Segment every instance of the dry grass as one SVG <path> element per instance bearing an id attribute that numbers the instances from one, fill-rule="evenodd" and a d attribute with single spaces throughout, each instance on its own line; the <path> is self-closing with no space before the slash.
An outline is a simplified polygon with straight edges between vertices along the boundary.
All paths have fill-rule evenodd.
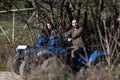
<path id="1" fill-rule="evenodd" d="M 84 68 L 80 69 L 80 70 L 76 75 L 71 72 L 66 66 L 67 65 L 61 64 L 56 63 L 56 61 L 54 61 L 48 65 L 45 69 L 41 69 L 41 67 L 40 66 L 35 69 L 36 70 L 31 70 L 30 74 L 27 75 L 28 79 L 26 80 L 119 80 L 120 78 L 120 70 L 119 72 L 120 68 L 120 65 L 114 66 L 111 70 L 111 67 L 102 67 L 98 69 L 94 67 L 89 68 L 85 69 Z"/>
<path id="2" fill-rule="evenodd" d="M 32 73 L 28 75 L 28 80 L 74 80 L 74 75 L 72 73 L 71 69 L 67 66 L 57 61 L 56 58 L 49 58 L 52 59 L 47 65 L 47 67 L 46 65 L 44 69 L 40 66 L 38 66 L 35 70 L 31 70 L 31 72 L 29 73 Z M 44 66 L 46 64 L 46 60 L 45 63 L 43 63 Z"/>

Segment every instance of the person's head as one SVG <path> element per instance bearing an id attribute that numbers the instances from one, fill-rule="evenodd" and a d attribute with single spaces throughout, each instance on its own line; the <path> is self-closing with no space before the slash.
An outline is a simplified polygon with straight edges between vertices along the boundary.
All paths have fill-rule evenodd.
<path id="1" fill-rule="evenodd" d="M 52 23 L 50 22 L 49 22 L 46 24 L 47 28 L 47 29 L 52 30 L 54 27 Z"/>
<path id="2" fill-rule="evenodd" d="M 77 28 L 78 26 L 78 20 L 77 19 L 73 19 L 72 22 L 72 26 L 73 28 Z"/>
<path id="3" fill-rule="evenodd" d="M 53 26 L 52 22 L 47 22 L 46 26 L 48 33 L 48 35 L 50 35 L 52 30 L 55 29 L 54 24 Z"/>

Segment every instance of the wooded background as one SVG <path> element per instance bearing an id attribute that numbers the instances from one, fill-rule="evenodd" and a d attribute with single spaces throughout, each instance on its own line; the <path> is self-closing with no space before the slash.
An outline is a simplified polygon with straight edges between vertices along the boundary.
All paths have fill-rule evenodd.
<path id="1" fill-rule="evenodd" d="M 22 22 L 28 26 L 28 30 L 22 31 L 18 30 L 17 32 L 19 32 L 18 35 L 17 35 L 14 43 L 8 43 L 8 41 L 7 40 L 1 41 L 1 44 L 3 45 L 0 45 L 2 50 L 1 49 L 0 53 L 3 53 L 1 58 L 3 58 L 7 59 L 7 57 L 3 54 L 7 52 L 7 56 L 9 56 L 9 53 L 14 53 L 15 46 L 22 43 L 23 44 L 31 44 L 30 38 L 28 38 L 28 34 L 29 35 L 32 35 L 33 41 L 35 44 L 36 36 L 34 35 L 38 34 L 36 30 L 34 32 L 34 28 L 39 26 L 36 25 L 38 24 L 40 25 L 39 28 L 46 28 L 43 26 L 45 26 L 47 21 L 51 21 L 58 30 L 60 33 L 60 34 L 69 30 L 70 28 L 71 30 L 71 21 L 74 17 L 78 18 L 79 22 L 79 25 L 84 27 L 85 29 L 83 36 L 85 41 L 86 45 L 100 45 L 105 48 L 107 47 L 108 51 L 112 53 L 119 53 L 119 49 L 120 33 L 120 1 L 118 0 L 0 0 L 0 8 L 1 12 L 3 10 L 8 11 L 8 13 L 12 13 L 9 11 L 12 9 L 19 9 L 17 10 L 24 8 L 34 8 L 34 10 L 36 14 L 38 17 L 34 16 L 31 21 L 32 22 L 28 22 L 28 16 L 26 19 L 26 15 L 19 11 L 15 14 L 21 18 L 21 22 Z M 27 37 L 23 37 L 28 39 L 25 40 L 24 40 L 22 35 L 20 35 L 24 33 L 21 33 L 23 32 L 27 32 L 23 35 L 26 35 Z M 31 13 L 27 15 L 30 17 L 32 13 L 32 12 L 27 12 L 25 13 Z M 9 26 L 5 28 L 7 29 L 11 26 Z M 3 14 L 2 13 L 0 17 L 2 17 Z M 24 27 L 25 26 L 20 27 L 23 29 Z M 0 33 L 2 33 L 1 30 Z"/>

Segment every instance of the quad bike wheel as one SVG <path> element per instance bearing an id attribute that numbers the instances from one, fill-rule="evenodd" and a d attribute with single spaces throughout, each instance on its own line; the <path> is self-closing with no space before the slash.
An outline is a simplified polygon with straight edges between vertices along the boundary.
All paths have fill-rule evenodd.
<path id="1" fill-rule="evenodd" d="M 22 60 L 21 58 L 20 60 L 16 54 L 14 61 L 13 62 L 13 71 L 18 75 L 20 75 L 19 67 L 20 67 Z"/>
<path id="2" fill-rule="evenodd" d="M 21 76 L 23 80 L 27 80 L 27 73 L 26 64 L 25 59 L 21 64 L 19 70 Z"/>

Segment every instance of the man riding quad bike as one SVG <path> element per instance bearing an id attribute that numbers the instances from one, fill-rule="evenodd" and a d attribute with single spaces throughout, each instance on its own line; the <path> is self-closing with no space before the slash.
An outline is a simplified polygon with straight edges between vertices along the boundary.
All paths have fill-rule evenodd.
<path id="1" fill-rule="evenodd" d="M 28 71 L 29 73 L 30 68 L 35 69 L 38 65 L 42 65 L 44 62 L 45 61 L 54 56 L 57 56 L 57 58 L 61 58 L 60 56 L 62 56 L 62 60 L 63 59 L 66 65 L 70 66 L 73 70 L 78 69 L 76 70 L 80 69 L 80 67 L 84 65 L 85 66 L 87 65 L 85 64 L 91 63 L 89 64 L 95 63 L 98 58 L 99 57 L 109 55 L 106 52 L 102 51 L 98 51 L 96 50 L 92 52 L 88 53 L 86 53 L 83 55 L 79 55 L 79 52 L 76 52 L 76 57 L 75 59 L 71 61 L 71 56 L 65 45 L 61 44 L 62 45 L 58 45 L 59 41 L 59 39 L 58 38 L 54 38 L 47 42 L 49 43 L 45 45 L 43 45 L 44 41 L 45 38 L 43 37 L 39 37 L 38 40 L 39 43 L 37 44 L 33 47 L 31 47 L 27 45 L 18 45 L 16 49 L 16 55 L 13 62 L 13 69 L 16 74 L 20 75 L 20 74 L 25 76 L 27 73 Z M 90 54 L 89 55 L 85 55 L 86 54 Z M 84 53 L 84 51 L 82 52 Z"/>

